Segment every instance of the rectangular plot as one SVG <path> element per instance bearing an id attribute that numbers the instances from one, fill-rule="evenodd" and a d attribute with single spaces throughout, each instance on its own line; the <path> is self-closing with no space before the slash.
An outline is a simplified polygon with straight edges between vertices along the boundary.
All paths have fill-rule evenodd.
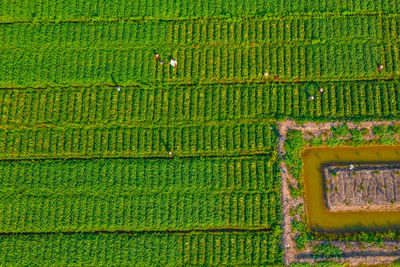
<path id="1" fill-rule="evenodd" d="M 149 128 L 139 127 L 115 127 L 105 128 L 77 127 L 53 130 L 37 128 L 13 130 L 0 130 L 6 134 L 12 134 L 18 136 L 24 136 L 29 144 L 29 148 L 27 154 L 21 154 L 21 157 L 41 156 L 48 157 L 63 157 L 68 155 L 82 157 L 90 155 L 84 153 L 80 153 L 77 148 L 77 144 L 81 144 L 85 138 L 95 138 L 93 152 L 97 155 L 130 156 L 140 156 L 151 155 L 166 156 L 170 149 L 175 153 L 183 155 L 210 154 L 218 154 L 224 143 L 229 142 L 236 142 L 242 138 L 247 138 L 239 133 L 230 135 L 226 133 L 232 132 L 236 125 L 219 126 L 156 127 Z M 131 145 L 129 149 L 121 151 L 116 151 L 116 145 L 118 142 L 119 131 L 125 131 L 125 129 L 129 129 L 138 135 L 130 139 Z M 56 154 L 51 154 L 42 151 L 43 134 L 50 131 L 52 135 L 48 138 L 57 138 L 56 146 L 58 147 Z M 263 145 L 259 147 L 257 152 L 266 152 L 272 150 L 276 137 L 269 127 L 265 128 Z M 247 146 L 242 148 L 236 148 L 228 151 L 229 154 L 254 152 L 256 146 L 254 138 L 251 138 Z M 205 129 L 206 134 L 202 148 L 192 145 L 189 140 L 195 138 L 196 143 L 201 142 L 198 135 L 202 133 Z M 11 146 L 13 141 L 3 135 L 0 141 L 6 147 Z M 89 129 L 94 129 L 97 133 L 92 137 L 86 135 Z M 10 157 L 5 150 L 4 152 L 0 154 L 0 158 L 8 158 Z M 165 139 L 159 140 L 160 136 L 164 136 L 164 133 L 168 133 Z M 248 128 L 251 125 L 243 124 L 238 124 Z M 49 151 L 55 151 L 50 146 Z M 78 131 L 83 131 L 80 135 Z"/>
<path id="2" fill-rule="evenodd" d="M 125 160 L 121 159 L 111 160 L 37 161 L 0 162 L 0 168 L 11 170 L 2 173 L 0 183 L 3 183 L 0 204 L 3 218 L 7 218 L 0 227 L 0 231 L 6 232 L 13 231 L 55 231 L 66 229 L 80 231 L 91 231 L 97 229 L 121 230 L 126 229 L 162 229 L 163 227 L 184 229 L 188 227 L 224 227 L 224 215 L 231 217 L 230 213 L 236 211 L 231 208 L 234 202 L 230 201 L 218 208 L 204 200 L 199 210 L 193 199 L 215 199 L 217 203 L 223 198 L 240 200 L 242 212 L 252 216 L 253 194 L 259 199 L 273 198 L 277 188 L 269 187 L 266 192 L 264 187 L 258 187 L 259 193 L 242 192 L 236 194 L 236 190 L 250 190 L 249 184 L 241 184 L 241 189 L 236 185 L 217 181 L 226 179 L 224 172 L 208 171 L 204 168 L 216 168 L 221 171 L 224 164 L 232 164 L 235 168 L 255 162 L 261 163 L 266 159 L 262 158 L 214 159 L 195 159 L 175 161 L 167 160 Z M 165 220 L 161 213 L 166 209 L 148 210 L 152 206 L 166 205 L 173 207 L 177 202 L 182 204 L 176 214 L 175 220 Z M 125 200 L 127 195 L 133 197 L 136 212 L 134 216 L 130 216 L 116 208 Z M 202 179 L 192 180 L 193 175 L 208 173 L 213 175 L 214 184 L 219 187 L 212 187 Z M 261 172 L 254 169 L 254 172 L 235 172 L 246 180 L 256 175 L 257 179 L 265 179 Z M 198 213 L 191 219 L 182 215 L 192 209 L 192 205 L 196 205 Z M 236 219 L 228 225 L 233 226 L 237 224 L 241 226 L 252 227 L 252 219 L 241 223 Z M 270 226 L 266 216 L 263 221 L 258 221 L 257 225 Z M 91 219 L 86 215 L 91 209 L 96 215 Z M 42 214 L 53 214 L 54 219 L 50 220 Z M 164 175 L 160 175 L 156 170 L 161 168 L 165 169 Z M 23 218 L 20 224 L 16 225 L 14 218 Z M 190 172 L 182 172 L 186 167 L 190 164 Z M 208 210 L 216 208 L 215 212 L 209 214 Z M 27 181 L 26 173 L 31 173 Z M 162 191 L 163 197 L 157 198 Z M 64 174 L 69 179 L 63 179 Z M 279 187 L 279 183 L 271 182 L 275 184 Z M 171 179 L 176 176 L 180 179 Z"/>
<path id="3" fill-rule="evenodd" d="M 46 123 L 46 127 L 51 125 L 82 124 L 91 124 L 118 123 L 122 121 L 134 125 L 153 125 L 155 121 L 158 126 L 172 125 L 180 125 L 184 122 L 210 121 L 240 120 L 264 118 L 274 118 L 276 114 L 297 118 L 306 114 L 310 117 L 320 117 L 318 110 L 311 116 L 311 105 L 304 93 L 306 89 L 304 85 L 295 83 L 278 87 L 272 84 L 266 85 L 221 85 L 216 88 L 211 85 L 196 86 L 190 87 L 170 86 L 148 89 L 132 87 L 123 88 L 123 92 L 118 92 L 114 87 L 68 88 L 61 88 L 6 90 L 2 100 L 3 114 L 0 126 L 11 126 L 18 124 L 33 126 L 39 124 Z M 326 103 L 330 103 L 329 108 L 331 114 L 336 116 L 336 112 L 343 112 L 338 115 L 350 118 L 365 115 L 382 117 L 394 115 L 397 109 L 396 97 L 392 97 L 399 89 L 399 83 L 395 80 L 391 81 L 339 82 L 320 83 L 320 86 L 325 88 L 322 98 L 323 117 L 329 117 Z M 354 103 L 349 107 L 349 96 L 355 101 L 359 100 L 360 104 Z M 331 86 L 337 88 L 332 92 Z M 380 88 L 380 94 L 375 90 Z M 347 96 L 343 96 L 344 91 Z"/>

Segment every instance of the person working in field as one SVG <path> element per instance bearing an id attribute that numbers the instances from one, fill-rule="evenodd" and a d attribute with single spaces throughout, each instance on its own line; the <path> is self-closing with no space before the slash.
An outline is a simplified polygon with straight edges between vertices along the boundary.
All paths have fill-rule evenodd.
<path id="1" fill-rule="evenodd" d="M 155 55 L 155 59 L 158 60 L 161 65 L 165 64 L 164 63 L 161 59 L 159 54 L 157 52 Z"/>
<path id="2" fill-rule="evenodd" d="M 172 58 L 171 57 L 170 63 L 172 67 L 176 67 L 177 66 L 177 62 L 176 59 Z"/>
<path id="3" fill-rule="evenodd" d="M 170 59 L 170 63 L 173 68 L 175 68 L 177 65 L 177 60 L 171 57 Z M 158 60 L 161 65 L 165 64 L 164 63 L 161 59 L 159 54 L 157 52 L 155 55 L 155 59 Z"/>

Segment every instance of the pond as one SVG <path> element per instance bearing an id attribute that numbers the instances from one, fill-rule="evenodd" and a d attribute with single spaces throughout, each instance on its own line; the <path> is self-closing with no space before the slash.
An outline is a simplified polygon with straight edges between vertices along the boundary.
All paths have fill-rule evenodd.
<path id="1" fill-rule="evenodd" d="M 315 231 L 334 232 L 378 231 L 391 230 L 400 230 L 400 210 L 390 211 L 372 211 L 368 210 L 356 211 L 331 211 L 326 207 L 324 199 L 324 182 L 321 169 L 321 165 L 329 163 L 339 163 L 349 165 L 353 163 L 381 163 L 400 162 L 400 146 L 366 146 L 362 147 L 340 147 L 332 148 L 328 147 L 310 148 L 306 149 L 302 152 L 303 168 L 303 173 L 305 189 L 306 211 L 310 228 Z"/>

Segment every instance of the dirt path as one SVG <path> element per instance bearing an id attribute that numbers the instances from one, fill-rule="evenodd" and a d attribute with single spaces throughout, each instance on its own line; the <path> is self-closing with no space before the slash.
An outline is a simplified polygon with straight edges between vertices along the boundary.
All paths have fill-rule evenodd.
<path id="1" fill-rule="evenodd" d="M 284 252 L 284 261 L 285 265 L 289 265 L 293 263 L 304 262 L 315 263 L 316 260 L 311 257 L 310 248 L 306 248 L 302 253 L 297 251 L 294 239 L 295 235 L 292 231 L 292 219 L 290 215 L 290 210 L 295 208 L 304 203 L 304 199 L 300 197 L 293 200 L 290 194 L 289 185 L 297 186 L 297 181 L 288 172 L 285 162 L 282 159 L 281 168 L 282 183 L 281 187 L 282 193 L 282 222 L 283 232 L 282 241 Z M 353 242 L 351 249 L 344 241 L 334 241 L 332 244 L 342 249 L 344 256 L 341 262 L 347 262 L 352 265 L 365 264 L 389 263 L 399 258 L 400 254 L 398 247 L 400 247 L 400 242 L 396 241 L 386 241 L 381 249 L 374 246 L 367 246 L 363 249 L 363 245 L 358 242 Z M 319 124 L 311 122 L 302 125 L 298 125 L 295 121 L 289 120 L 278 122 L 278 129 L 280 136 L 278 147 L 278 153 L 282 158 L 285 154 L 284 145 L 288 131 L 292 129 L 301 131 L 306 139 L 317 137 L 328 131 L 334 126 L 344 125 L 342 122 L 323 123 Z M 372 130 L 372 126 L 389 125 L 400 125 L 400 121 L 382 121 L 374 122 L 371 121 L 358 124 L 351 122 L 346 123 L 349 129 L 368 129 L 368 136 L 365 138 L 370 140 L 374 138 Z"/>
<path id="2" fill-rule="evenodd" d="M 293 182 L 291 177 L 288 173 L 286 165 L 282 159 L 281 166 L 281 173 L 282 179 L 281 183 L 282 199 L 282 223 L 283 231 L 282 242 L 284 250 L 284 261 L 285 265 L 289 265 L 295 261 L 296 253 L 297 255 L 296 246 L 294 240 L 295 236 L 292 232 L 291 222 L 291 218 L 289 214 L 290 209 L 294 209 L 299 203 L 298 199 L 294 199 L 290 197 L 290 194 L 288 182 Z M 287 124 L 280 124 L 278 127 L 280 138 L 278 148 L 278 155 L 285 155 L 284 144 L 285 140 L 288 129 L 296 126 L 294 122 L 288 121 L 287 120 Z"/>

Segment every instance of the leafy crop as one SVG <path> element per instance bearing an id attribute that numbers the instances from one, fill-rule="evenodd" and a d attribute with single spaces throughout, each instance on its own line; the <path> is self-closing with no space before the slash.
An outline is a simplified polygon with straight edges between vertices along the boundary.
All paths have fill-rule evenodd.
<path id="1" fill-rule="evenodd" d="M 323 244 L 319 245 L 318 245 L 313 248 L 313 256 L 316 258 L 320 257 L 323 258 L 341 257 L 343 253 L 341 249 L 332 245 L 328 243 Z"/>
<path id="2" fill-rule="evenodd" d="M 115 234 L 111 233 L 97 234 L 64 234 L 60 233 L 54 234 L 47 234 L 0 236 L 0 262 L 16 265 L 23 264 L 29 265 L 33 262 L 39 265 L 94 265 L 98 266 L 109 265 L 195 265 L 201 264 L 206 265 L 251 265 L 280 264 L 282 257 L 282 249 L 279 245 L 281 237 L 280 229 L 271 232 L 249 233 L 234 232 L 230 233 L 177 233 L 173 234 L 155 233 L 127 234 L 123 233 Z"/>
<path id="3" fill-rule="evenodd" d="M 154 0 L 139 0 L 133 1 L 125 0 L 121 0 L 117 2 L 108 1 L 100 2 L 96 0 L 70 0 L 60 1 L 38 0 L 34 2 L 27 0 L 23 0 L 15 4 L 11 1 L 5 1 L 0 14 L 1 22 L 30 21 L 41 21 L 86 20 L 102 20 L 140 18 L 169 19 L 207 18 L 213 17 L 220 18 L 230 18 L 260 16 L 269 16 L 273 15 L 282 16 L 288 15 L 311 14 L 324 15 L 324 13 L 329 14 L 386 14 L 384 13 L 393 14 L 399 13 L 399 7 L 392 2 L 368 0 L 356 0 L 349 2 L 343 1 L 339 3 L 335 0 L 328 0 L 324 1 L 316 0 L 311 1 L 301 0 L 292 3 L 276 1 L 248 0 L 237 0 L 228 2 L 223 0 L 210 1 L 184 0 L 167 0 L 162 2 Z"/>
<path id="4" fill-rule="evenodd" d="M 380 118 L 393 119 L 398 117 L 400 113 L 400 102 L 395 100 L 400 93 L 400 84 L 396 81 L 366 82 L 323 83 L 324 90 L 323 94 L 319 94 L 317 88 L 313 87 L 312 91 L 315 96 L 315 101 L 307 100 L 307 92 L 308 85 L 298 84 L 241 85 L 163 86 L 145 89 L 134 87 L 123 88 L 120 93 L 113 87 L 79 87 L 36 89 L 0 90 L 0 129 L 5 125 L 26 125 L 32 126 L 38 124 L 55 125 L 76 124 L 137 125 L 165 125 L 174 126 L 188 125 L 194 122 L 215 124 L 223 122 L 269 121 L 275 119 L 293 118 L 303 120 L 316 120 L 321 121 L 351 119 L 358 121 Z"/>
<path id="5" fill-rule="evenodd" d="M 223 125 L 167 127 L 142 127 L 120 126 L 111 127 L 101 126 L 85 126 L 55 127 L 15 128 L 0 130 L 0 158 L 48 158 L 93 157 L 144 157 L 167 156 L 171 153 L 176 156 L 236 155 L 241 154 L 256 154 L 269 153 L 274 150 L 273 145 L 277 139 L 271 124 L 249 124 L 227 125 Z"/>
<path id="6" fill-rule="evenodd" d="M 185 230 L 221 228 L 243 228 L 247 229 L 268 228 L 280 223 L 280 201 L 279 182 L 274 175 L 277 167 L 274 159 L 269 160 L 263 156 L 239 158 L 208 158 L 144 160 L 120 159 L 50 161 L 4 161 L 0 163 L 0 232 L 9 232 L 98 231 Z"/>
<path id="7" fill-rule="evenodd" d="M 111 76 L 115 76 L 117 82 L 124 86 L 136 85 L 149 86 L 159 82 L 182 85 L 193 84 L 224 84 L 258 82 L 271 84 L 276 76 L 280 78 L 276 82 L 308 82 L 309 88 L 305 93 L 324 82 L 387 80 L 391 81 L 399 78 L 399 49 L 397 27 L 400 21 L 395 8 L 387 7 L 391 12 L 384 14 L 369 13 L 376 4 L 356 7 L 350 13 L 333 15 L 338 11 L 334 5 L 331 12 L 321 12 L 312 17 L 299 15 L 318 7 L 319 0 L 314 4 L 296 4 L 299 11 L 292 15 L 286 10 L 287 14 L 279 16 L 283 9 L 275 5 L 276 1 L 269 4 L 243 0 L 231 5 L 220 4 L 219 16 L 214 17 L 215 9 L 199 11 L 208 6 L 215 8 L 209 0 L 201 4 L 182 1 L 171 2 L 169 6 L 161 3 L 146 3 L 150 6 L 141 10 L 149 15 L 127 14 L 138 10 L 140 6 L 146 6 L 145 2 L 133 4 L 128 1 L 123 1 L 117 5 L 75 1 L 65 8 L 70 12 L 61 12 L 49 1 L 39 1 L 33 7 L 27 3 L 25 13 L 18 13 L 18 6 L 14 5 L 14 10 L 4 9 L 5 15 L 0 17 L 5 23 L 0 28 L 2 40 L 0 58 L 0 86 L 12 88 L 59 86 L 99 86 L 113 83 Z M 152 18 L 152 10 L 166 8 L 174 13 L 181 8 L 193 8 L 199 5 L 195 10 L 215 18 L 194 20 L 195 14 L 181 19 L 171 18 L 171 14 L 157 15 L 159 19 Z M 259 9 L 262 13 L 254 17 L 242 16 L 234 18 L 222 17 L 226 8 L 231 16 L 243 5 L 249 9 L 240 11 L 246 13 Z M 156 51 L 165 60 L 172 56 L 178 58 L 178 67 L 174 69 L 167 64 L 161 65 L 153 58 Z M 38 11 L 44 21 L 31 20 L 27 23 L 11 23 L 20 16 L 22 22 Z M 91 9 L 91 5 L 107 8 L 102 15 Z M 382 64 L 386 67 L 381 72 L 377 71 L 377 64 Z M 124 6 L 128 9 L 118 14 L 107 12 L 115 12 Z M 267 71 L 272 75 L 267 79 L 262 75 Z M 46 7 L 51 8 L 55 14 L 48 14 Z M 345 92 L 344 96 L 349 97 L 353 93 Z M 277 11 L 268 14 L 270 8 Z M 342 103 L 338 100 L 339 110 Z"/>
<path id="8" fill-rule="evenodd" d="M 397 120 L 400 114 L 399 45 L 400 6 L 393 1 L 355 0 L 268 1 L 262 0 L 120 0 L 116 1 L 80 0 L 2 0 L 0 11 L 0 151 L 0 232 L 11 235 L 0 235 L 0 263 L 14 265 L 249 265 L 282 264 L 280 171 L 277 158 L 278 131 L 276 120 L 293 119 L 300 121 L 360 121 L 376 119 Z M 285 145 L 289 170 L 297 176 L 301 171 L 301 160 L 298 154 L 305 142 L 301 135 L 291 132 Z M 313 139 L 313 145 L 337 145 L 348 141 Z M 394 143 L 393 137 L 384 134 L 385 129 L 372 129 L 386 143 Z M 178 66 L 174 69 L 167 63 L 170 57 L 177 58 Z M 302 185 L 299 179 L 299 187 L 291 190 L 293 195 L 301 195 Z M 298 243 L 305 243 L 311 236 L 302 234 Z M 165 65 L 155 59 L 155 53 L 159 53 Z M 362 139 L 362 135 L 352 133 L 355 141 Z M 337 128 L 337 133 L 346 134 L 346 129 Z"/>

